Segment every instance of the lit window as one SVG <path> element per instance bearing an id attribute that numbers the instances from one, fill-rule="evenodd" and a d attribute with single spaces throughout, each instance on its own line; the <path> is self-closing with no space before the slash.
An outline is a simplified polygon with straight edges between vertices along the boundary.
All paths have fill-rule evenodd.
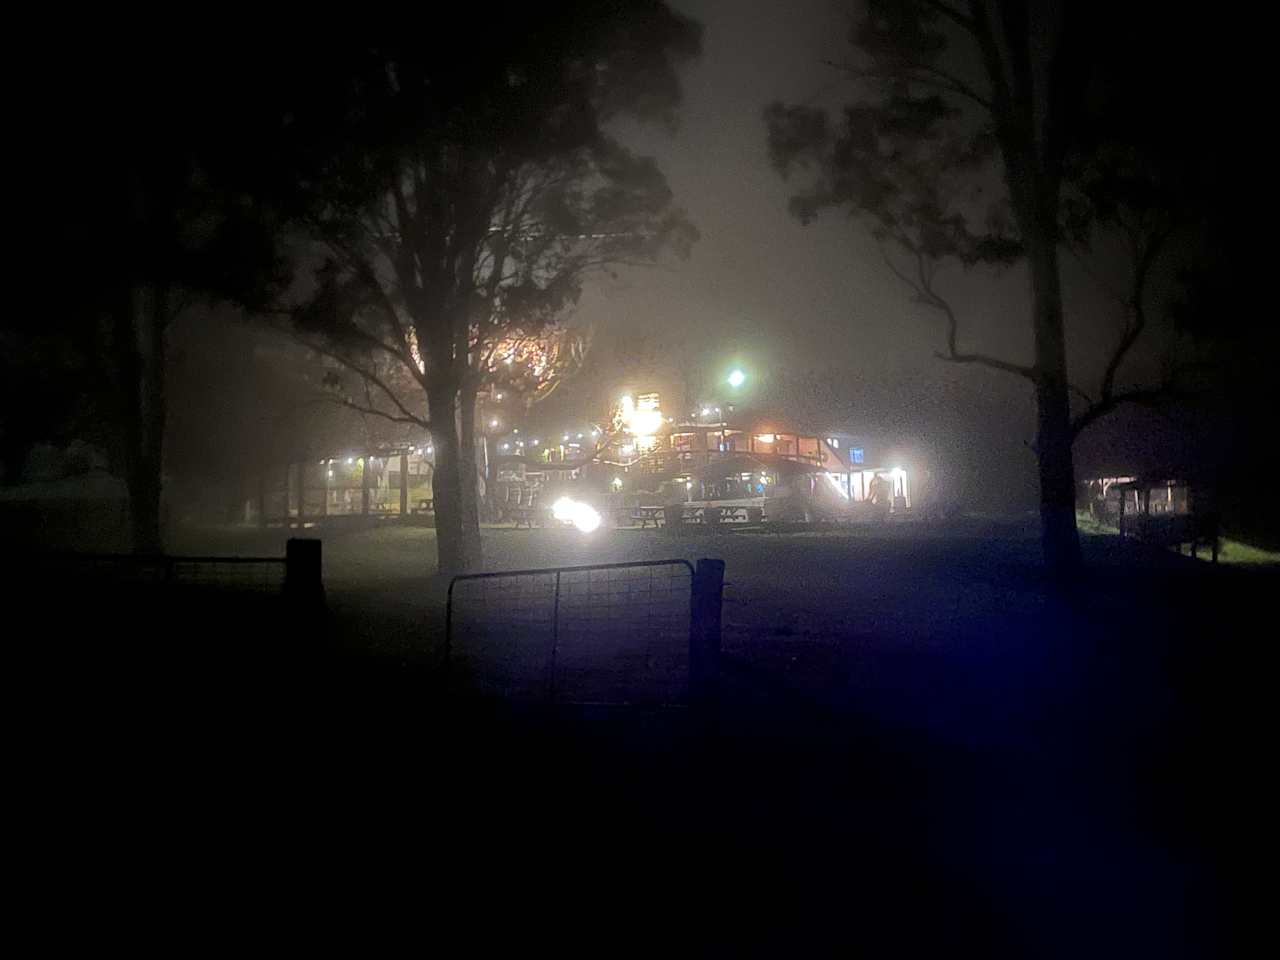
<path id="1" fill-rule="evenodd" d="M 838 438 L 831 437 L 833 438 L 828 438 L 828 442 L 830 446 L 834 449 L 839 449 L 839 442 Z"/>
<path id="2" fill-rule="evenodd" d="M 852 462 L 858 464 L 864 463 L 864 448 L 852 448 Z"/>

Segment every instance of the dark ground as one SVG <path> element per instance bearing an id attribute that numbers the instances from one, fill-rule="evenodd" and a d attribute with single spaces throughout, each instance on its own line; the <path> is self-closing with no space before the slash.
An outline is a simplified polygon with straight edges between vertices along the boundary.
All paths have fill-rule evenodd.
<path id="1" fill-rule="evenodd" d="M 696 952 L 764 955 L 1225 956 L 1248 902 L 1244 870 L 1258 844 L 1269 701 L 1263 698 L 1276 578 L 1272 570 L 1228 570 L 1174 558 L 1132 556 L 1110 541 L 1089 541 L 1090 576 L 1065 591 L 1040 582 L 1030 542 L 1015 529 L 937 532 L 904 530 L 854 537 L 730 535 L 680 542 L 622 531 L 584 551 L 583 540 L 547 531 L 493 532 L 486 548 L 494 566 L 511 567 L 653 555 L 724 556 L 727 564 L 723 695 L 716 711 L 546 707 L 445 698 L 438 674 L 438 583 L 406 566 L 430 531 L 385 531 L 327 544 L 328 613 L 306 617 L 276 598 L 102 590 L 11 574 L 9 695 L 22 875 L 90 929 L 128 929 L 136 910 L 162 942 L 240 943 L 266 919 L 292 945 L 360 917 L 361 941 L 407 924 L 426 948 L 462 940 L 470 950 L 541 944 L 548 953 Z"/>

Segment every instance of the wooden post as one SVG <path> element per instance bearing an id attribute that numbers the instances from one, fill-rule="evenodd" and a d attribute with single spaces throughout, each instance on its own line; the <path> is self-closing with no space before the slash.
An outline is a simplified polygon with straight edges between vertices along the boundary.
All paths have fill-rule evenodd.
<path id="1" fill-rule="evenodd" d="M 723 592 L 724 561 L 719 559 L 699 559 L 697 563 L 692 583 L 690 641 L 690 700 L 693 705 L 704 706 L 714 702 L 718 693 L 720 669 L 721 615 Z"/>
<path id="2" fill-rule="evenodd" d="M 370 490 L 369 483 L 371 475 L 371 467 L 370 458 L 367 454 L 363 459 L 362 464 L 361 495 L 361 515 L 367 517 L 369 510 Z"/>
<path id="3" fill-rule="evenodd" d="M 322 576 L 322 543 L 320 539 L 306 538 L 289 538 L 286 544 L 285 594 L 292 601 L 311 606 L 323 606 L 324 592 Z"/>
<path id="4" fill-rule="evenodd" d="M 408 500 L 408 453 L 400 453 L 400 515 L 403 520 L 409 516 Z"/>

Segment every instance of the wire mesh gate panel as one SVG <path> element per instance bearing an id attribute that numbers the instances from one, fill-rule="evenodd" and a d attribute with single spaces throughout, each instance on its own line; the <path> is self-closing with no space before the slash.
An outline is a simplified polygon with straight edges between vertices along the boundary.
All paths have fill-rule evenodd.
<path id="1" fill-rule="evenodd" d="M 689 648 L 693 567 L 685 560 L 671 560 L 465 575 L 455 578 L 450 586 L 447 613 L 447 640 L 453 673 L 475 692 L 509 698 L 574 703 L 629 704 L 686 704 L 689 693 Z"/>

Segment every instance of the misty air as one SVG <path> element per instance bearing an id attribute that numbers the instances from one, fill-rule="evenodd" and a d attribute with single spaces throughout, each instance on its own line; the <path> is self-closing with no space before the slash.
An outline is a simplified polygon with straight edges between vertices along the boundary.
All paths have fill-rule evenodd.
<path id="1" fill-rule="evenodd" d="M 13 22 L 10 78 L 14 303 L 0 326 L 0 550 L 9 669 L 11 880 L 27 934 L 81 949 L 380 951 L 391 936 L 429 954 L 1217 958 L 1240 950 L 1258 888 L 1247 865 L 1265 828 L 1263 682 L 1280 558 L 1280 499 L 1270 493 L 1277 335 L 1267 298 L 1261 27 L 1245 7 L 1193 12 L 1166 4 L 1044 0 L 551 0 L 541 3 L 338 9 L 27 12 Z"/>

